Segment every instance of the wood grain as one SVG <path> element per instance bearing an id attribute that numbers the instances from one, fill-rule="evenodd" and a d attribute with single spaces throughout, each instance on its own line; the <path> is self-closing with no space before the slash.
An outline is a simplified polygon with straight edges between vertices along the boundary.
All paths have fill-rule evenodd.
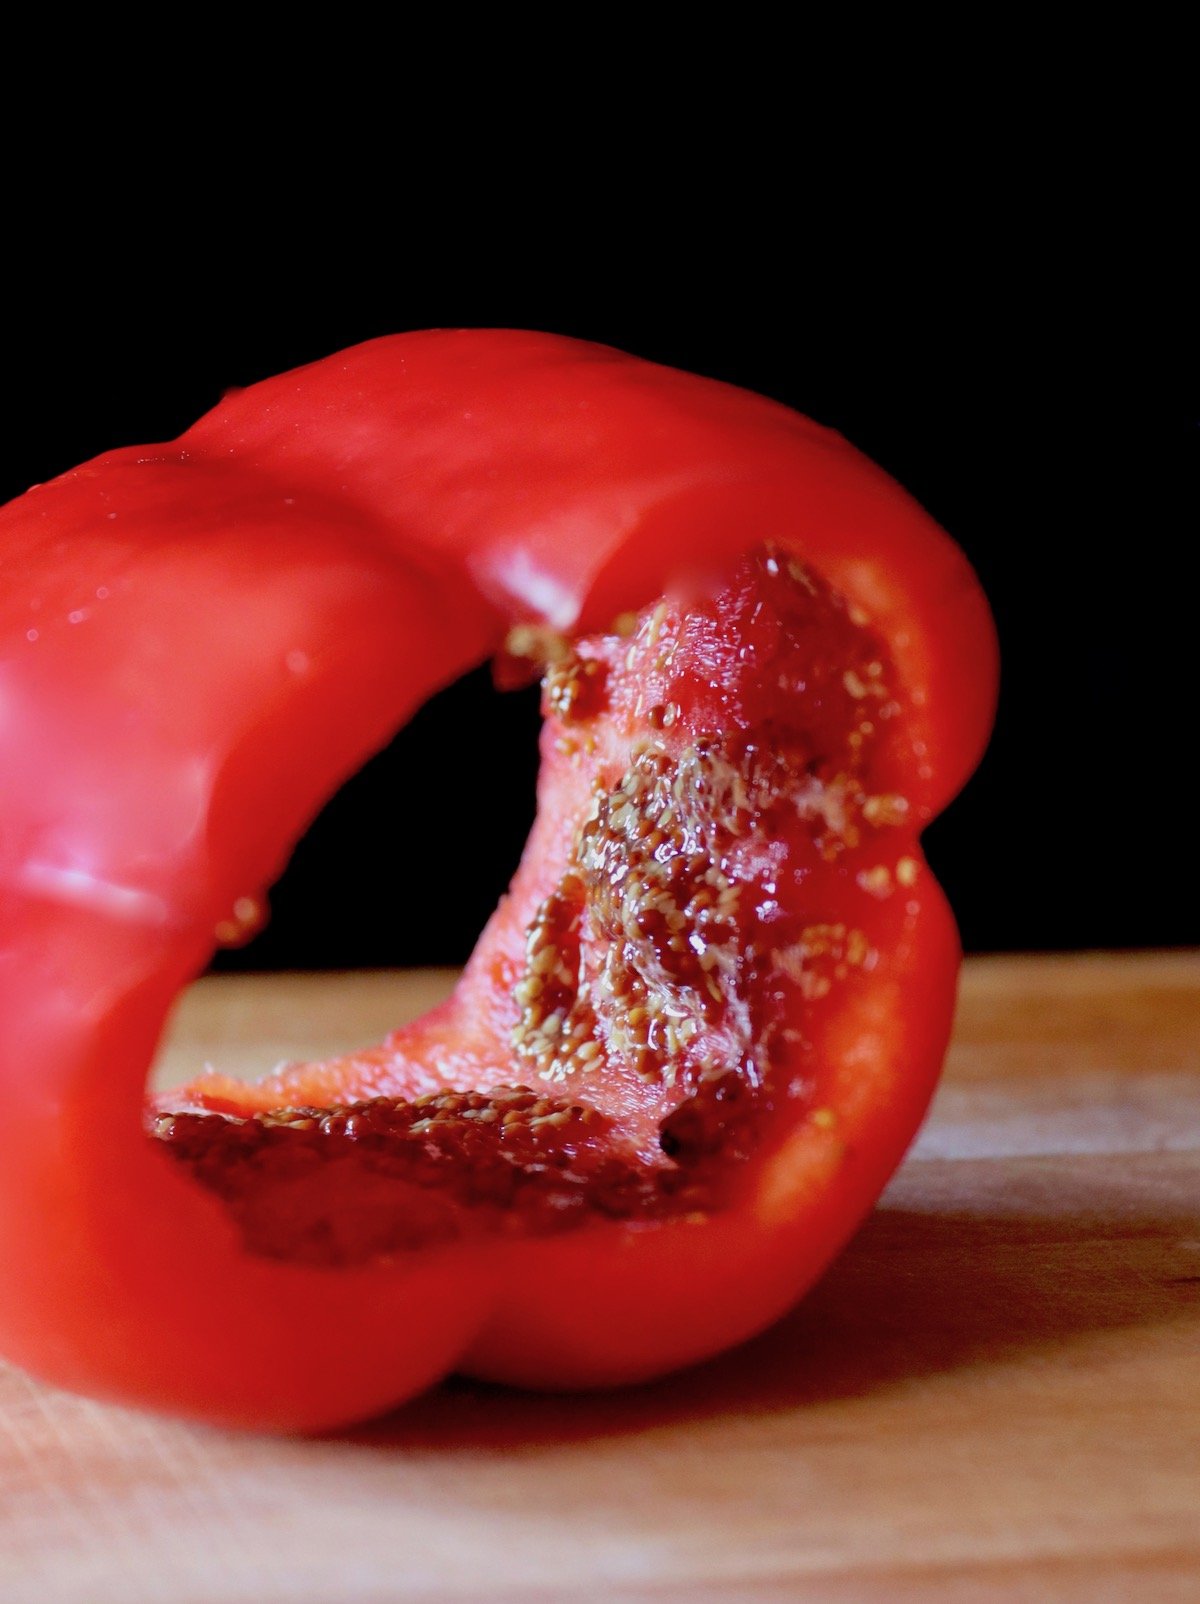
<path id="1" fill-rule="evenodd" d="M 27 1601 L 346 1601 L 710 1604 L 719 1601 L 1200 1600 L 1200 959 L 1186 955 L 975 960 L 967 967 L 957 1041 L 933 1117 L 875 1216 L 817 1291 L 783 1323 L 739 1352 L 670 1380 L 618 1394 L 549 1398 L 454 1382 L 389 1419 L 334 1439 L 277 1441 L 182 1426 L 64 1396 L 0 1368 L 0 1600 Z M 444 990 L 445 975 L 206 980 L 182 1004 L 165 1064 L 173 1079 L 205 1060 L 260 1073 L 280 1059 L 367 1042 Z"/>

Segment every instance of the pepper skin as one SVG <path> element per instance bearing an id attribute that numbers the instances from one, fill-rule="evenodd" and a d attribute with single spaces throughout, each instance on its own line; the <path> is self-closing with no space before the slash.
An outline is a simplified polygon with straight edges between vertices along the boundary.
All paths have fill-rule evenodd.
<path id="1" fill-rule="evenodd" d="M 959 954 L 953 920 L 928 871 L 891 916 L 879 974 L 822 1018 L 816 1102 L 837 1112 L 835 1128 L 797 1117 L 737 1205 L 701 1219 L 599 1223 L 562 1236 L 431 1246 L 391 1261 L 327 1270 L 248 1253 L 221 1204 L 152 1152 L 143 1129 L 146 1072 L 174 997 L 206 964 L 221 930 L 272 883 L 318 807 L 433 691 L 498 650 L 519 622 L 577 634 L 664 594 L 687 596 L 734 556 L 766 540 L 801 557 L 885 639 L 900 682 L 912 840 L 972 772 L 990 728 L 998 672 L 990 613 L 964 556 L 904 491 L 839 437 L 767 399 L 602 348 L 540 334 L 475 330 L 385 337 L 232 395 L 171 445 L 116 451 L 29 492 L 0 512 L 0 920 L 0 1078 L 0 1354 L 50 1381 L 85 1393 L 208 1420 L 279 1429 L 319 1428 L 383 1411 L 452 1370 L 539 1386 L 591 1385 L 647 1377 L 716 1352 L 764 1327 L 803 1293 L 857 1226 L 909 1144 L 936 1082 L 950 1027 Z"/>

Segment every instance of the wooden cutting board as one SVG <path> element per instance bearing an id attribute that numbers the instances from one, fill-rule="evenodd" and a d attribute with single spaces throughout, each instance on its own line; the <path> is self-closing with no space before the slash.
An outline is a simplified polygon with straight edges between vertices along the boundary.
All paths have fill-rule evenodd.
<path id="1" fill-rule="evenodd" d="M 189 1427 L 67 1397 L 0 1368 L 0 1601 L 151 1601 L 372 1601 L 709 1604 L 713 1601 L 1200 1600 L 1200 958 L 1184 954 L 976 960 L 967 966 L 956 1046 L 932 1119 L 876 1214 L 818 1290 L 786 1321 L 742 1350 L 682 1376 L 617 1394 L 550 1398 L 455 1382 L 385 1421 L 331 1439 L 278 1441 Z M 177 1079 L 204 1059 L 260 1072 L 277 1060 L 367 1042 L 446 989 L 444 975 L 210 979 L 194 989 L 179 1013 L 166 1070 Z"/>

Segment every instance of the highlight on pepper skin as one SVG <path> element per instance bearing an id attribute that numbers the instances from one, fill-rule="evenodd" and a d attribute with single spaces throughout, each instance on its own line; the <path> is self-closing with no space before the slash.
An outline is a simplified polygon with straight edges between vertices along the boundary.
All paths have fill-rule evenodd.
<path id="1" fill-rule="evenodd" d="M 596 1385 L 654 1375 L 748 1337 L 792 1304 L 853 1231 L 911 1141 L 935 1083 L 950 1027 L 959 952 L 952 919 L 919 851 L 918 834 L 978 758 L 994 700 L 995 651 L 985 604 L 960 553 L 902 492 L 837 438 L 760 398 L 573 341 L 475 331 L 382 340 L 232 397 L 174 446 L 104 458 L 4 509 L 0 540 L 22 558 L 25 590 L 68 610 L 80 585 L 108 592 L 95 631 L 45 630 L 47 651 L 8 657 L 12 800 L 0 867 L 10 943 L 0 970 L 0 1068 L 26 1106 L 0 1217 L 12 1296 L 0 1318 L 0 1344 L 18 1362 L 70 1387 L 209 1419 L 286 1428 L 331 1424 L 389 1407 L 453 1368 L 528 1385 Z M 516 875 L 449 1003 L 370 1050 L 244 1083 L 210 1072 L 138 1113 L 140 1081 L 173 998 L 218 942 L 240 940 L 261 921 L 266 891 L 319 804 L 436 687 L 492 653 L 510 678 L 541 675 L 544 720 L 537 820 Z M 528 491 L 515 524 L 508 478 L 515 462 Z M 451 424 L 468 403 L 477 429 L 461 441 Z M 233 704 L 214 684 L 214 661 L 241 692 Z M 113 891 L 103 905 L 75 890 L 88 879 Z M 47 1066 L 37 1094 L 19 1065 Z M 63 1315 L 67 1291 L 91 1321 Z M 15 596 L 0 627 L 23 623 Z M 587 438 L 569 419 L 587 402 Z M 144 1333 L 135 1356 L 117 1332 Z"/>

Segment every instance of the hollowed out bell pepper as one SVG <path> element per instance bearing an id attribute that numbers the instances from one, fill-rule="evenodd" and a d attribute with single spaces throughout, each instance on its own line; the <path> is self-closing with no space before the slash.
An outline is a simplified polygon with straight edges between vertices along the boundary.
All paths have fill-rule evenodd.
<path id="1" fill-rule="evenodd" d="M 916 848 L 917 832 L 957 791 L 978 759 L 992 716 L 997 664 L 989 611 L 964 557 L 908 495 L 840 438 L 769 400 L 608 350 L 541 334 L 465 330 L 385 337 L 232 395 L 172 445 L 116 451 L 29 492 L 0 512 L 0 1353 L 61 1386 L 197 1417 L 285 1428 L 330 1424 L 386 1409 L 452 1369 L 536 1385 L 587 1385 L 650 1376 L 748 1337 L 790 1306 L 856 1227 L 904 1151 L 926 1107 L 948 1039 L 959 953 L 952 919 Z M 449 1006 L 368 1056 L 306 1069 L 245 1093 L 213 1076 L 180 1095 L 164 1124 L 186 1162 L 148 1134 L 145 1077 L 171 1003 L 220 942 L 247 926 L 313 813 L 431 692 L 506 646 L 548 664 L 541 818 L 514 885 Z M 385 1251 L 341 1250 L 325 1226 L 290 1252 L 287 1222 L 233 1198 L 231 1142 L 367 1196 L 394 1184 L 437 1216 Z M 505 1182 L 499 1193 L 416 1174 L 411 1160 Z M 348 1150 L 357 1131 L 375 1169 L 365 1182 Z M 470 874 L 469 841 L 446 876 Z M 437 776 L 412 781 L 437 807 Z M 445 1091 L 482 1086 L 473 1106 Z M 738 1126 L 721 1098 L 753 1112 Z"/>

